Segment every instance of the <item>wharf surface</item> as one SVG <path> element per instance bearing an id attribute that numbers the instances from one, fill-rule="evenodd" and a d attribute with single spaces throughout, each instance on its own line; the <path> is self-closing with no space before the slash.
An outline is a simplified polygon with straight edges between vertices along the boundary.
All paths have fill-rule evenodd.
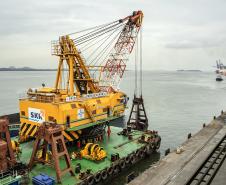
<path id="1" fill-rule="evenodd" d="M 171 153 L 161 159 L 160 161 L 153 165 L 139 176 L 129 183 L 129 185 L 179 185 L 187 185 L 189 181 L 193 176 L 198 169 L 202 166 L 204 162 L 208 157 L 215 149 L 221 140 L 225 137 L 226 133 L 226 112 L 222 113 L 220 116 L 212 120 L 208 125 L 204 127 L 197 133 L 189 139 L 182 144 L 183 152 L 179 154 L 176 153 L 176 150 L 171 152 Z M 225 174 L 226 166 L 226 161 L 224 161 L 211 183 L 211 185 L 226 185 L 226 178 Z"/>

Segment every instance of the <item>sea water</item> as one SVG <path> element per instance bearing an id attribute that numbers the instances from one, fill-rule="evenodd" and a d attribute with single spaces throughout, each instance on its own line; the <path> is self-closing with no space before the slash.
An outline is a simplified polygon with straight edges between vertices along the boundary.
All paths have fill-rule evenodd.
<path id="1" fill-rule="evenodd" d="M 164 151 L 168 148 L 174 149 L 186 140 L 188 133 L 194 134 L 202 128 L 203 123 L 209 123 L 214 115 L 219 115 L 222 110 L 226 110 L 226 81 L 218 82 L 215 81 L 216 75 L 212 72 L 188 72 L 184 71 L 180 72 L 156 71 L 143 71 L 142 88 L 142 93 L 144 100 L 145 109 L 149 119 L 149 129 L 159 130 L 158 131 L 162 138 L 162 142 L 160 151 L 164 156 Z M 0 115 L 14 113 L 19 111 L 18 106 L 18 100 L 28 88 L 33 88 L 40 87 L 43 83 L 47 86 L 54 86 L 56 71 L 38 72 L 40 71 L 19 72 L 15 71 L 13 72 L 0 72 Z M 129 104 L 130 107 L 134 95 L 135 81 L 135 73 L 127 70 L 120 85 L 120 89 L 125 92 L 130 97 Z M 129 170 L 109 184 L 124 184 L 125 175 L 134 170 L 136 173 L 140 173 L 151 165 L 155 160 L 159 159 L 160 155 L 156 154 L 151 158 L 144 162 L 141 161 L 135 168 Z M 140 82 L 138 82 L 138 91 L 137 95 L 141 95 Z M 127 109 L 125 120 L 127 120 L 130 109 Z"/>

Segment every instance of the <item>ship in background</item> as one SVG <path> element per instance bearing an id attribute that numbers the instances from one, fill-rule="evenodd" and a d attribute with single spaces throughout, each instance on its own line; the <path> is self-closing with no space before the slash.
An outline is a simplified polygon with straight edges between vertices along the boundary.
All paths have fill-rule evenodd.
<path id="1" fill-rule="evenodd" d="M 226 66 L 224 66 L 224 65 L 221 61 L 220 59 L 216 61 L 216 65 L 217 69 L 216 70 L 216 74 L 222 75 L 226 76 Z"/>

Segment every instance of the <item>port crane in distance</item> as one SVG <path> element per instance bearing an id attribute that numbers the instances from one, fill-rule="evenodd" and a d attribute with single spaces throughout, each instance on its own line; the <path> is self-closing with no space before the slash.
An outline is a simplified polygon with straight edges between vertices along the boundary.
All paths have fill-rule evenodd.
<path id="1" fill-rule="evenodd" d="M 54 87 L 44 87 L 37 89 L 29 88 L 25 97 L 19 99 L 20 114 L 20 141 L 24 141 L 34 136 L 39 126 L 44 122 L 54 122 L 64 127 L 63 134 L 66 140 L 70 142 L 77 141 L 81 141 L 85 138 L 87 139 L 100 138 L 103 134 L 104 127 L 109 121 L 123 116 L 127 105 L 128 98 L 126 94 L 119 90 L 119 85 L 124 73 L 126 69 L 126 64 L 131 54 L 134 49 L 137 38 L 142 25 L 143 15 L 142 11 L 134 11 L 132 14 L 126 17 L 109 23 L 97 26 L 77 32 L 64 35 L 59 37 L 59 40 L 52 41 L 51 46 L 52 55 L 57 56 L 59 60 L 58 68 Z"/>

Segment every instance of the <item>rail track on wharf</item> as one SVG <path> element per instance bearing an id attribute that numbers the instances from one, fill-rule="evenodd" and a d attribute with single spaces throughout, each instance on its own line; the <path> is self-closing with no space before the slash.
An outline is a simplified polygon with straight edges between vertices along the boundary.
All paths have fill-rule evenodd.
<path id="1" fill-rule="evenodd" d="M 220 168 L 224 161 L 226 157 L 226 134 L 210 154 L 200 167 L 186 184 L 187 185 L 210 185 L 217 172 Z"/>

